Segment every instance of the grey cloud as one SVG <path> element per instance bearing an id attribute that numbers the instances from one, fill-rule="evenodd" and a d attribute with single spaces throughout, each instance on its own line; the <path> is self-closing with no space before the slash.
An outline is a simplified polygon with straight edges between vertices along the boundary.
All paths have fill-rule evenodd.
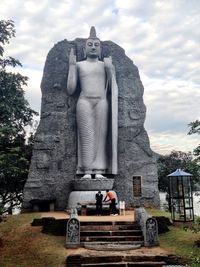
<path id="1" fill-rule="evenodd" d="M 188 123 L 195 120 L 199 115 L 200 91 L 196 90 L 195 86 L 196 85 L 188 82 L 174 81 L 165 81 L 164 83 L 156 79 L 153 81 L 150 79 L 146 79 L 144 75 L 145 93 L 145 102 L 147 106 L 147 113 L 146 126 L 148 130 L 152 129 L 157 131 L 161 133 L 167 131 L 173 131 L 177 133 L 183 133 L 187 134 L 188 130 Z"/>
<path id="2" fill-rule="evenodd" d="M 123 38 L 133 44 L 133 48 L 128 51 L 129 54 L 134 56 L 134 60 L 137 64 L 137 57 L 139 65 L 143 65 L 145 73 L 150 76 L 155 76 L 165 78 L 170 77 L 177 78 L 188 79 L 188 76 L 196 82 L 198 81 L 198 68 L 200 67 L 199 60 L 199 43 L 200 39 L 199 28 L 198 26 L 200 21 L 199 12 L 199 5 L 196 10 L 195 1 L 193 1 L 193 5 L 190 4 L 183 6 L 180 1 L 170 1 L 162 2 L 162 7 L 152 8 L 152 4 L 150 4 L 151 8 L 146 7 L 146 5 L 140 6 L 149 11 L 152 17 L 146 21 L 137 12 L 137 21 L 134 17 L 135 22 L 132 26 L 132 35 L 129 28 L 128 34 L 122 37 Z M 122 9 L 121 16 L 129 16 L 131 22 L 131 16 L 129 11 Z M 194 43 L 192 47 L 188 46 L 188 42 Z M 191 63 L 195 60 L 196 62 L 195 67 Z M 132 10 L 138 8 L 133 5 Z M 179 64 L 180 61 L 183 64 Z M 159 68 L 161 71 L 157 71 Z"/>

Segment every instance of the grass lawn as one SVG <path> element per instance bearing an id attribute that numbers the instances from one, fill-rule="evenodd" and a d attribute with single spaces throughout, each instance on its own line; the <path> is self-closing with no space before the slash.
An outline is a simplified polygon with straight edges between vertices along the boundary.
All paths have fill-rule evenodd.
<path id="1" fill-rule="evenodd" d="M 3 267 L 57 267 L 64 267 L 67 254 L 67 250 L 64 246 L 65 242 L 65 236 L 58 236 L 48 235 L 41 233 L 41 227 L 32 227 L 30 224 L 34 218 L 40 218 L 40 213 L 31 213 L 29 214 L 25 214 L 8 216 L 4 222 L 0 223 L 0 236 L 3 240 L 3 247 L 0 247 L 0 266 Z M 200 233 L 193 233 L 190 231 L 186 231 L 181 227 L 177 227 L 171 226 L 169 232 L 160 235 L 160 247 L 171 253 L 181 257 L 187 262 L 189 267 L 200 267 L 200 249 L 193 246 L 195 240 L 200 239 Z M 151 215 L 160 216 L 165 216 L 170 217 L 170 214 L 168 213 L 153 209 L 148 209 L 148 211 Z"/>
<path id="2" fill-rule="evenodd" d="M 39 218 L 41 214 L 37 214 L 24 214 L 18 215 L 8 216 L 5 222 L 0 223 L 0 236 L 3 240 L 3 247 L 0 247 L 0 267 L 28 267 L 32 266 L 37 267 L 61 267 L 65 266 L 64 263 L 67 256 L 67 252 L 64 246 L 65 242 L 65 237 L 60 237 L 43 234 L 40 227 L 31 227 L 30 223 L 32 222 L 33 218 Z"/>
<path id="3" fill-rule="evenodd" d="M 190 230 L 186 231 L 184 230 L 183 226 L 175 227 L 176 226 L 171 226 L 169 232 L 159 235 L 160 242 L 160 246 L 173 254 L 178 255 L 182 258 L 184 259 L 184 261 L 188 263 L 188 266 L 195 267 L 200 267 L 200 248 L 195 247 L 194 245 L 194 241 L 196 240 L 200 240 L 200 232 L 196 233 L 191 232 Z M 169 212 L 166 212 L 158 210 L 152 209 L 148 209 L 148 212 L 152 215 L 156 216 L 160 216 L 171 217 Z"/>

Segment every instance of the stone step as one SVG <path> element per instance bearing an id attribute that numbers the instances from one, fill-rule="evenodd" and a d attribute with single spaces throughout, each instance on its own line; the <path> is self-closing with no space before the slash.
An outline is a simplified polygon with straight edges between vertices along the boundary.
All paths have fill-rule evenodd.
<path id="1" fill-rule="evenodd" d="M 118 243 L 114 243 L 110 241 L 91 241 L 93 242 L 88 241 L 84 242 L 85 241 L 81 242 L 82 245 L 86 244 L 89 245 L 90 243 L 91 247 L 93 244 L 94 246 L 101 245 L 103 246 L 104 245 L 106 246 L 110 244 L 110 245 L 112 244 L 116 246 L 117 245 L 131 245 L 136 244 L 134 245 L 138 244 L 143 245 L 143 240 L 128 241 L 121 240 L 121 241 L 116 242 Z"/>
<path id="2" fill-rule="evenodd" d="M 110 256 L 106 255 L 105 256 L 85 255 L 72 255 L 68 256 L 67 261 L 67 266 L 71 267 L 70 263 L 78 263 L 77 259 L 78 261 L 79 259 L 79 264 L 77 265 L 73 265 L 71 266 L 92 267 L 115 267 L 113 266 L 122 267 L 137 267 L 146 266 L 159 267 L 167 265 L 165 260 L 166 256 L 158 256 L 154 254 L 148 255 L 149 254 L 144 254 L 142 255 L 119 255 L 115 256 L 115 255 Z"/>
<path id="3" fill-rule="evenodd" d="M 94 221 L 81 221 L 81 225 L 137 225 L 139 224 L 135 221 L 115 221 L 113 220 L 107 221 L 101 220 L 103 221 L 92 220 Z"/>
<path id="4" fill-rule="evenodd" d="M 111 242 L 128 241 L 143 241 L 143 237 L 141 236 L 81 236 L 80 239 L 81 242 L 89 242 L 102 241 L 100 242 L 105 241 L 103 242 L 107 241 Z"/>
<path id="5" fill-rule="evenodd" d="M 83 230 L 103 230 L 107 231 L 114 230 L 139 230 L 141 229 L 140 225 L 133 221 L 129 221 L 125 222 L 123 221 L 119 222 L 115 221 L 116 222 L 81 222 L 80 229 Z"/>
<path id="6" fill-rule="evenodd" d="M 82 231 L 91 230 L 108 231 L 121 230 L 140 230 L 141 228 L 140 226 L 128 225 L 104 225 L 106 226 L 102 225 L 92 225 L 88 226 L 80 226 L 80 230 Z"/>
<path id="7" fill-rule="evenodd" d="M 156 262 L 165 261 L 163 256 L 161 254 L 160 256 L 153 254 L 134 255 L 128 255 L 124 254 L 126 255 L 107 255 L 103 256 L 95 255 L 87 255 L 81 256 L 81 262 L 85 264 L 88 263 L 101 263 L 106 262 L 110 263 L 123 262 Z"/>
<path id="8" fill-rule="evenodd" d="M 122 262 L 106 263 L 96 263 L 81 264 L 81 267 L 115 267 L 113 266 L 120 267 L 143 267 L 141 266 L 149 267 L 147 266 L 156 267 L 161 267 L 167 264 L 164 262 L 157 262 L 147 261 L 145 262 Z"/>
<path id="9" fill-rule="evenodd" d="M 94 230 L 96 231 L 90 230 L 83 230 L 85 231 L 81 231 L 80 234 L 82 236 L 100 236 L 104 235 L 109 236 L 142 236 L 142 231 L 140 230 L 117 230 L 111 231 L 113 230 L 109 231 L 102 231 Z"/>
<path id="10" fill-rule="evenodd" d="M 93 243 L 101 242 L 99 243 L 103 244 L 113 243 L 115 246 L 117 242 L 118 243 L 122 244 L 123 243 L 127 245 L 127 243 L 132 245 L 136 242 L 139 242 L 135 244 L 143 245 L 143 237 L 142 233 L 141 228 L 136 222 L 132 221 L 108 221 L 106 222 L 81 222 L 80 237 L 81 244 L 86 243 L 90 243 L 95 242 Z"/>
<path id="11" fill-rule="evenodd" d="M 141 248 L 144 244 L 144 242 L 142 241 L 122 241 L 118 242 L 83 242 L 82 241 L 81 246 L 91 250 L 102 251 L 124 251 L 137 249 Z"/>
<path id="12" fill-rule="evenodd" d="M 81 221 L 81 225 L 138 225 L 138 223 L 134 221 Z"/>
<path id="13" fill-rule="evenodd" d="M 129 267 L 134 266 L 132 267 L 150 266 L 154 267 L 169 266 L 182 266 L 184 265 L 180 265 L 180 257 L 170 254 L 163 255 L 149 254 L 145 254 L 137 255 L 122 253 L 117 254 L 117 253 L 111 255 L 107 255 L 106 253 L 103 255 L 98 255 L 98 251 L 96 255 L 83 255 L 77 254 L 69 255 L 66 260 L 67 266 L 70 267 L 78 267 L 76 266 L 83 267 L 103 267 L 103 266 L 107 267 L 111 267 L 115 266 L 120 267 Z"/>

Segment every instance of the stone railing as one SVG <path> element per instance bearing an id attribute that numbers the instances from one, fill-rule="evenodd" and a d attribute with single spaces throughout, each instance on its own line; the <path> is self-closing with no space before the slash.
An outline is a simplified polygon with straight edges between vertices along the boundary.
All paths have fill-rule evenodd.
<path id="1" fill-rule="evenodd" d="M 145 209 L 146 208 L 136 208 L 135 211 L 135 219 L 137 223 L 141 226 L 141 229 L 143 233 L 144 239 L 144 246 L 148 247 L 157 246 L 159 245 L 158 230 L 157 220 L 149 215 Z"/>

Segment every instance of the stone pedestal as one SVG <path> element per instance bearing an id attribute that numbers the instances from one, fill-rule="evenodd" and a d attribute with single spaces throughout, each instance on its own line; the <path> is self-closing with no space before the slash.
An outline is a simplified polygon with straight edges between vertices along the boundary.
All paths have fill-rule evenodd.
<path id="1" fill-rule="evenodd" d="M 70 193 L 68 201 L 67 210 L 69 210 L 73 208 L 76 208 L 82 210 L 83 207 L 86 207 L 86 209 L 95 210 L 96 206 L 96 204 L 95 206 L 96 201 L 95 197 L 99 190 L 103 195 L 103 199 L 105 198 L 106 194 L 106 190 L 110 190 L 115 194 L 116 198 L 116 202 L 118 203 L 118 200 L 117 195 L 115 191 L 112 191 L 114 183 L 114 179 L 74 179 L 72 182 L 73 188 L 75 190 Z M 104 208 L 110 209 L 109 208 L 109 203 L 105 203 L 103 204 Z M 86 211 L 85 214 L 86 216 Z"/>
<path id="2" fill-rule="evenodd" d="M 96 208 L 95 202 L 96 204 L 95 196 L 97 192 L 98 194 L 98 190 L 96 191 L 90 191 L 84 190 L 86 191 L 72 191 L 69 196 L 68 202 L 67 209 L 68 210 L 75 208 L 79 210 L 84 206 L 89 210 L 95 210 Z M 105 209 L 109 209 L 110 203 L 108 202 L 103 202 L 103 208 Z M 117 194 L 115 191 L 111 190 L 110 191 L 114 193 L 116 200 L 116 204 L 117 202 L 118 203 L 118 199 Z M 101 191 L 101 192 L 103 195 L 103 199 L 104 199 L 106 195 L 106 191 Z M 118 204 L 117 204 L 117 208 L 118 208 Z"/>
<path id="3" fill-rule="evenodd" d="M 83 191 L 88 190 L 86 191 L 107 190 L 112 190 L 113 188 L 114 183 L 114 179 L 74 179 L 72 182 L 72 184 L 74 191 Z"/>

